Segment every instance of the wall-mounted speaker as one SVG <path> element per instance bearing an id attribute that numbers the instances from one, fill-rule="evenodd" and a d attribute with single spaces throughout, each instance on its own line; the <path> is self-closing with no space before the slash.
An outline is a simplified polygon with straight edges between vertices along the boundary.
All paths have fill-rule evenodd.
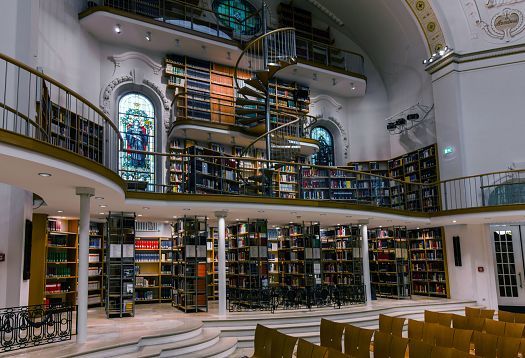
<path id="1" fill-rule="evenodd" d="M 461 251 L 460 241 L 460 237 L 458 236 L 454 236 L 453 239 L 453 246 L 454 256 L 455 266 L 462 266 Z"/>

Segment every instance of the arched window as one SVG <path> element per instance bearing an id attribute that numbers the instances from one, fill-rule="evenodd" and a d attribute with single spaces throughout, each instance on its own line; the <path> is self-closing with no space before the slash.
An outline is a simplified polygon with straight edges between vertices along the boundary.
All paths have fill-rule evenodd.
<path id="1" fill-rule="evenodd" d="M 120 99 L 118 107 L 119 129 L 123 139 L 124 150 L 134 150 L 155 152 L 155 113 L 153 103 L 146 97 L 137 93 L 130 93 L 125 95 Z M 147 183 L 145 187 L 140 186 L 144 191 L 148 184 L 153 184 L 155 181 L 155 165 L 153 156 L 140 153 L 124 152 L 120 154 L 120 173 L 122 178 L 129 181 Z"/>
<path id="2" fill-rule="evenodd" d="M 319 126 L 312 129 L 310 134 L 311 138 L 319 142 L 319 150 L 316 154 L 312 155 L 312 164 L 316 165 L 333 166 L 335 165 L 334 154 L 334 149 L 333 136 L 325 127 Z"/>
<path id="3" fill-rule="evenodd" d="M 251 4 L 244 0 L 215 0 L 212 5 L 212 7 L 219 21 L 225 26 L 231 29 L 236 33 L 243 35 L 254 35 L 261 29 L 261 18 L 257 15 L 253 16 L 258 10 Z"/>

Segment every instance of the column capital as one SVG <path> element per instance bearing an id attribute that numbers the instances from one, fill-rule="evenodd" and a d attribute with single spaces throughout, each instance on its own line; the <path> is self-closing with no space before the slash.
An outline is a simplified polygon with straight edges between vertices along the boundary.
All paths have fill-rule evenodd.
<path id="1" fill-rule="evenodd" d="M 217 218 L 226 218 L 228 214 L 228 211 L 227 210 L 223 210 L 221 211 L 217 211 L 214 213 Z"/>
<path id="2" fill-rule="evenodd" d="M 76 195 L 86 195 L 90 196 L 90 197 L 95 195 L 95 190 L 94 188 L 86 187 L 76 187 Z"/>

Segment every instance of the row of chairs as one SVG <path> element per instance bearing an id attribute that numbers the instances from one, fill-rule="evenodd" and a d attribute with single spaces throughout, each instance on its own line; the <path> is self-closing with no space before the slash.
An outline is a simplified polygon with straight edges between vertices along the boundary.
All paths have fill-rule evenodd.
<path id="1" fill-rule="evenodd" d="M 504 311 L 498 311 L 498 320 L 503 322 L 512 323 L 521 323 L 525 324 L 525 313 L 516 313 Z M 476 308 L 469 307 L 465 307 L 465 316 L 470 317 L 478 317 L 482 318 L 493 319 L 494 317 L 495 310 L 487 310 Z"/>

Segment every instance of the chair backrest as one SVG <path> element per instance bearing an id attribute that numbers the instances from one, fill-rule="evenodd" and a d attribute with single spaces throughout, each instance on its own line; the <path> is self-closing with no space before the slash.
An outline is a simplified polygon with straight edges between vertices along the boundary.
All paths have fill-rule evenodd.
<path id="1" fill-rule="evenodd" d="M 517 357 L 520 347 L 521 342 L 521 338 L 508 337 L 499 337 L 498 342 L 498 357 Z"/>
<path id="2" fill-rule="evenodd" d="M 494 319 L 494 316 L 495 310 L 487 309 L 482 309 L 480 312 L 480 316 L 481 318 L 490 319 Z"/>
<path id="3" fill-rule="evenodd" d="M 523 338 L 522 337 L 520 346 L 519 350 L 519 354 L 520 353 L 522 357 L 525 357 L 525 338 Z"/>
<path id="4" fill-rule="evenodd" d="M 449 347 L 432 346 L 432 352 L 431 350 L 430 358 L 453 358 L 453 348 Z"/>
<path id="5" fill-rule="evenodd" d="M 452 328 L 440 325 L 437 329 L 437 333 L 435 337 L 437 346 L 452 348 L 453 347 L 454 335 L 454 329 Z"/>
<path id="6" fill-rule="evenodd" d="M 453 328 L 458 329 L 469 329 L 468 326 L 468 317 L 460 315 L 454 314 L 452 316 L 452 322 Z"/>
<path id="7" fill-rule="evenodd" d="M 404 358 L 406 353 L 409 341 L 409 339 L 395 336 L 392 335 L 392 338 L 390 344 L 390 348 L 389 357 L 392 358 Z"/>
<path id="8" fill-rule="evenodd" d="M 480 317 L 481 313 L 481 309 L 479 308 L 465 307 L 465 316 L 470 317 Z"/>
<path id="9" fill-rule="evenodd" d="M 427 323 L 438 323 L 439 315 L 439 314 L 440 313 L 436 312 L 425 310 L 424 313 L 424 322 Z"/>
<path id="10" fill-rule="evenodd" d="M 390 348 L 393 337 L 392 335 L 380 331 L 376 331 L 374 335 L 374 358 L 390 358 Z"/>
<path id="11" fill-rule="evenodd" d="M 254 355 L 258 357 L 268 357 L 271 353 L 272 333 L 271 329 L 259 324 L 257 324 L 255 332 L 254 343 Z"/>
<path id="12" fill-rule="evenodd" d="M 438 323 L 426 323 L 424 324 L 423 333 L 423 339 L 422 337 L 423 342 L 433 345 L 437 344 L 436 343 L 436 339 L 438 335 L 438 333 L 441 327 Z"/>
<path id="13" fill-rule="evenodd" d="M 473 355 L 469 354 L 471 353 L 466 352 L 453 348 L 452 349 L 452 358 L 481 358 L 481 357 Z"/>
<path id="14" fill-rule="evenodd" d="M 423 322 L 410 319 L 408 321 L 408 338 L 412 340 L 422 341 L 423 337 L 424 322 Z"/>
<path id="15" fill-rule="evenodd" d="M 270 354 L 272 358 L 292 358 L 295 347 L 297 341 L 296 337 L 289 336 L 274 329 L 271 333 L 272 339 L 271 350 L 271 354 Z"/>
<path id="16" fill-rule="evenodd" d="M 347 324 L 345 325 L 344 338 L 344 353 L 350 355 L 355 358 L 369 358 L 370 354 L 370 346 L 372 337 L 374 333 L 374 330 L 365 329 Z"/>
<path id="17" fill-rule="evenodd" d="M 401 337 L 405 321 L 405 318 L 399 317 L 393 317 L 380 314 L 379 317 L 379 330 L 382 332 L 392 334 Z"/>
<path id="18" fill-rule="evenodd" d="M 303 339 L 299 339 L 297 351 L 297 358 L 322 358 L 325 356 L 327 349 L 326 347 L 321 347 Z"/>
<path id="19" fill-rule="evenodd" d="M 504 337 L 522 338 L 525 332 L 525 324 L 521 323 L 510 323 L 506 322 L 505 325 L 505 330 Z"/>
<path id="20" fill-rule="evenodd" d="M 505 334 L 505 327 L 506 323 L 490 319 L 485 319 L 484 331 L 489 334 L 492 334 L 498 336 L 504 336 Z"/>
<path id="21" fill-rule="evenodd" d="M 515 323 L 525 323 L 525 313 L 516 313 L 515 316 Z"/>
<path id="22" fill-rule="evenodd" d="M 322 358 L 350 358 L 351 356 L 338 351 L 338 350 L 332 348 L 328 348 L 324 357 Z M 299 356 L 296 358 L 300 358 Z"/>
<path id="23" fill-rule="evenodd" d="M 502 311 L 498 311 L 498 320 L 503 322 L 510 323 L 514 323 L 516 314 L 512 312 Z"/>
<path id="24" fill-rule="evenodd" d="M 485 319 L 478 317 L 468 317 L 467 320 L 468 324 L 467 325 L 467 329 L 478 331 L 482 332 L 484 328 L 485 323 Z"/>
<path id="25" fill-rule="evenodd" d="M 447 313 L 435 312 L 426 310 L 424 311 L 425 323 L 436 323 L 444 326 L 449 327 L 451 326 L 452 314 Z"/>
<path id="26" fill-rule="evenodd" d="M 429 344 L 425 343 L 421 341 L 411 339 L 409 343 L 409 358 L 413 358 L 430 357 L 432 350 L 433 346 Z"/>
<path id="27" fill-rule="evenodd" d="M 484 333 L 477 331 L 473 335 L 473 339 L 475 351 L 476 355 L 486 358 L 495 358 L 497 354 L 498 342 L 498 336 L 492 334 Z"/>
<path id="28" fill-rule="evenodd" d="M 342 352 L 342 338 L 345 324 L 331 321 L 325 319 L 321 319 L 320 330 L 320 342 L 321 346 L 338 350 L 340 352 Z"/>
<path id="29" fill-rule="evenodd" d="M 453 346 L 455 349 L 469 353 L 470 349 L 470 344 L 472 340 L 473 332 L 475 332 L 471 330 L 459 329 L 454 329 Z"/>

